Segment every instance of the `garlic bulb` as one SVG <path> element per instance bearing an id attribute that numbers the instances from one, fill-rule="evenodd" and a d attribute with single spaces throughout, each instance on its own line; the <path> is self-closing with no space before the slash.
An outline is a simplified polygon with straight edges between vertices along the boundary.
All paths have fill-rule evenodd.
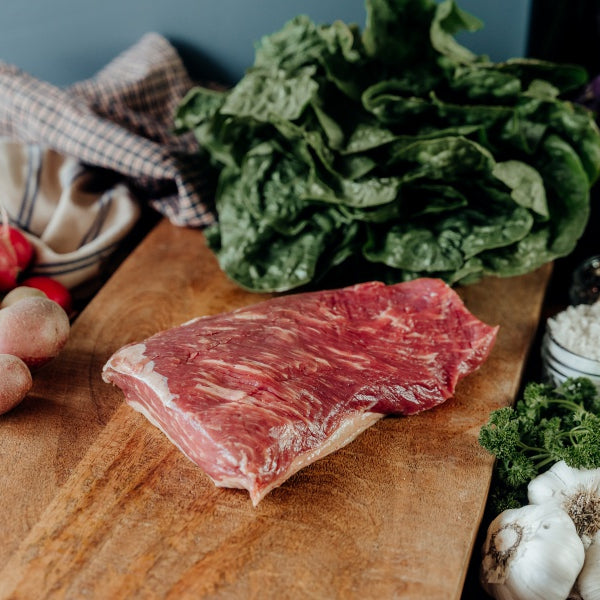
<path id="1" fill-rule="evenodd" d="M 483 557 L 480 576 L 481 583 L 486 592 L 498 600 L 566 600 L 583 566 L 585 550 L 573 522 L 564 510 L 552 503 L 537 505 L 531 504 L 520 508 L 506 510 L 495 518 L 489 526 L 482 551 Z"/>
<path id="2" fill-rule="evenodd" d="M 543 504 L 550 503 L 565 510 L 574 522 L 577 531 L 581 538 L 585 548 L 589 546 L 596 533 L 600 528 L 600 469 L 577 469 L 568 466 L 564 461 L 560 461 L 530 482 L 528 489 L 528 499 L 531 504 Z"/>
<path id="3" fill-rule="evenodd" d="M 600 600 L 600 534 L 597 534 L 586 551 L 584 565 L 577 581 L 577 586 L 580 596 L 584 600 Z"/>

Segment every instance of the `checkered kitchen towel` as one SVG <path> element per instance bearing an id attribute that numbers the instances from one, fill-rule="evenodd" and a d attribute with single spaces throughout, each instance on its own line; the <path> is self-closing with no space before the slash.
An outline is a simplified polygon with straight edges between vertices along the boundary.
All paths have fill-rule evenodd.
<path id="1" fill-rule="evenodd" d="M 34 78 L 13 66 L 0 62 L 0 199 L 6 207 L 12 223 L 24 230 L 37 248 L 35 272 L 55 277 L 71 288 L 94 276 L 100 265 L 130 230 L 140 215 L 139 201 L 147 203 L 176 225 L 199 227 L 212 223 L 215 217 L 204 199 L 205 168 L 197 158 L 198 148 L 192 134 L 174 135 L 172 120 L 177 104 L 193 84 L 175 49 L 160 34 L 148 33 L 136 44 L 117 57 L 92 78 L 62 89 Z"/>

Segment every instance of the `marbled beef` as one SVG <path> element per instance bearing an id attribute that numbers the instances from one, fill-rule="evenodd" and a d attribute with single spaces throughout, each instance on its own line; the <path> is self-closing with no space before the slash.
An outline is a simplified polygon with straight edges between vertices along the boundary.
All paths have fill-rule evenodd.
<path id="1" fill-rule="evenodd" d="M 103 377 L 123 390 L 129 403 L 158 427 L 219 486 L 248 489 L 254 505 L 297 470 L 344 445 L 387 413 L 409 415 L 434 407 L 452 396 L 457 381 L 480 366 L 489 354 L 497 331 L 474 317 L 452 289 L 438 279 L 421 279 L 387 286 L 377 281 L 341 289 L 276 297 L 248 307 L 213 316 L 200 317 L 117 351 L 104 366 Z"/>

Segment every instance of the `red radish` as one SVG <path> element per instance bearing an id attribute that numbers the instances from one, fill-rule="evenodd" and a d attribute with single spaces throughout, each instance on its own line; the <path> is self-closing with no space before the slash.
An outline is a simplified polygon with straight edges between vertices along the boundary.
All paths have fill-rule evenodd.
<path id="1" fill-rule="evenodd" d="M 15 251 L 18 265 L 21 270 L 25 270 L 32 261 L 34 253 L 34 247 L 20 230 L 9 226 L 9 239 Z"/>
<path id="2" fill-rule="evenodd" d="M 20 231 L 10 226 L 7 211 L 0 203 L 0 212 L 2 219 L 2 223 L 0 226 L 0 291 L 8 291 L 16 286 L 19 274 L 28 266 L 33 257 L 34 250 L 32 245 Z"/>
<path id="3" fill-rule="evenodd" d="M 14 249 L 7 239 L 7 236 L 3 234 L 3 230 L 0 230 L 0 291 L 4 292 L 10 290 L 15 287 L 19 271 Z"/>
<path id="4" fill-rule="evenodd" d="M 50 299 L 59 304 L 68 315 L 72 310 L 72 297 L 70 291 L 60 282 L 50 277 L 42 276 L 33 276 L 19 282 L 19 285 L 40 290 Z"/>

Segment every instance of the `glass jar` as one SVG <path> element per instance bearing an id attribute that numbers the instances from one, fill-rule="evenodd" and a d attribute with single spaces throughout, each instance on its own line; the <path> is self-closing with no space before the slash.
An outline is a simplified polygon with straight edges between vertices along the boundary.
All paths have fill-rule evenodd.
<path id="1" fill-rule="evenodd" d="M 543 374 L 545 380 L 549 383 L 556 386 L 563 382 L 568 378 L 585 377 L 591 380 L 600 392 L 600 361 L 582 356 L 564 347 L 552 337 L 550 330 L 547 327 L 542 342 L 542 351 L 541 349 Z"/>
<path id="2" fill-rule="evenodd" d="M 569 291 L 569 297 L 571 304 L 575 305 L 582 304 L 591 304 L 600 298 L 600 254 L 589 258 L 582 262 L 573 273 L 571 285 Z"/>

